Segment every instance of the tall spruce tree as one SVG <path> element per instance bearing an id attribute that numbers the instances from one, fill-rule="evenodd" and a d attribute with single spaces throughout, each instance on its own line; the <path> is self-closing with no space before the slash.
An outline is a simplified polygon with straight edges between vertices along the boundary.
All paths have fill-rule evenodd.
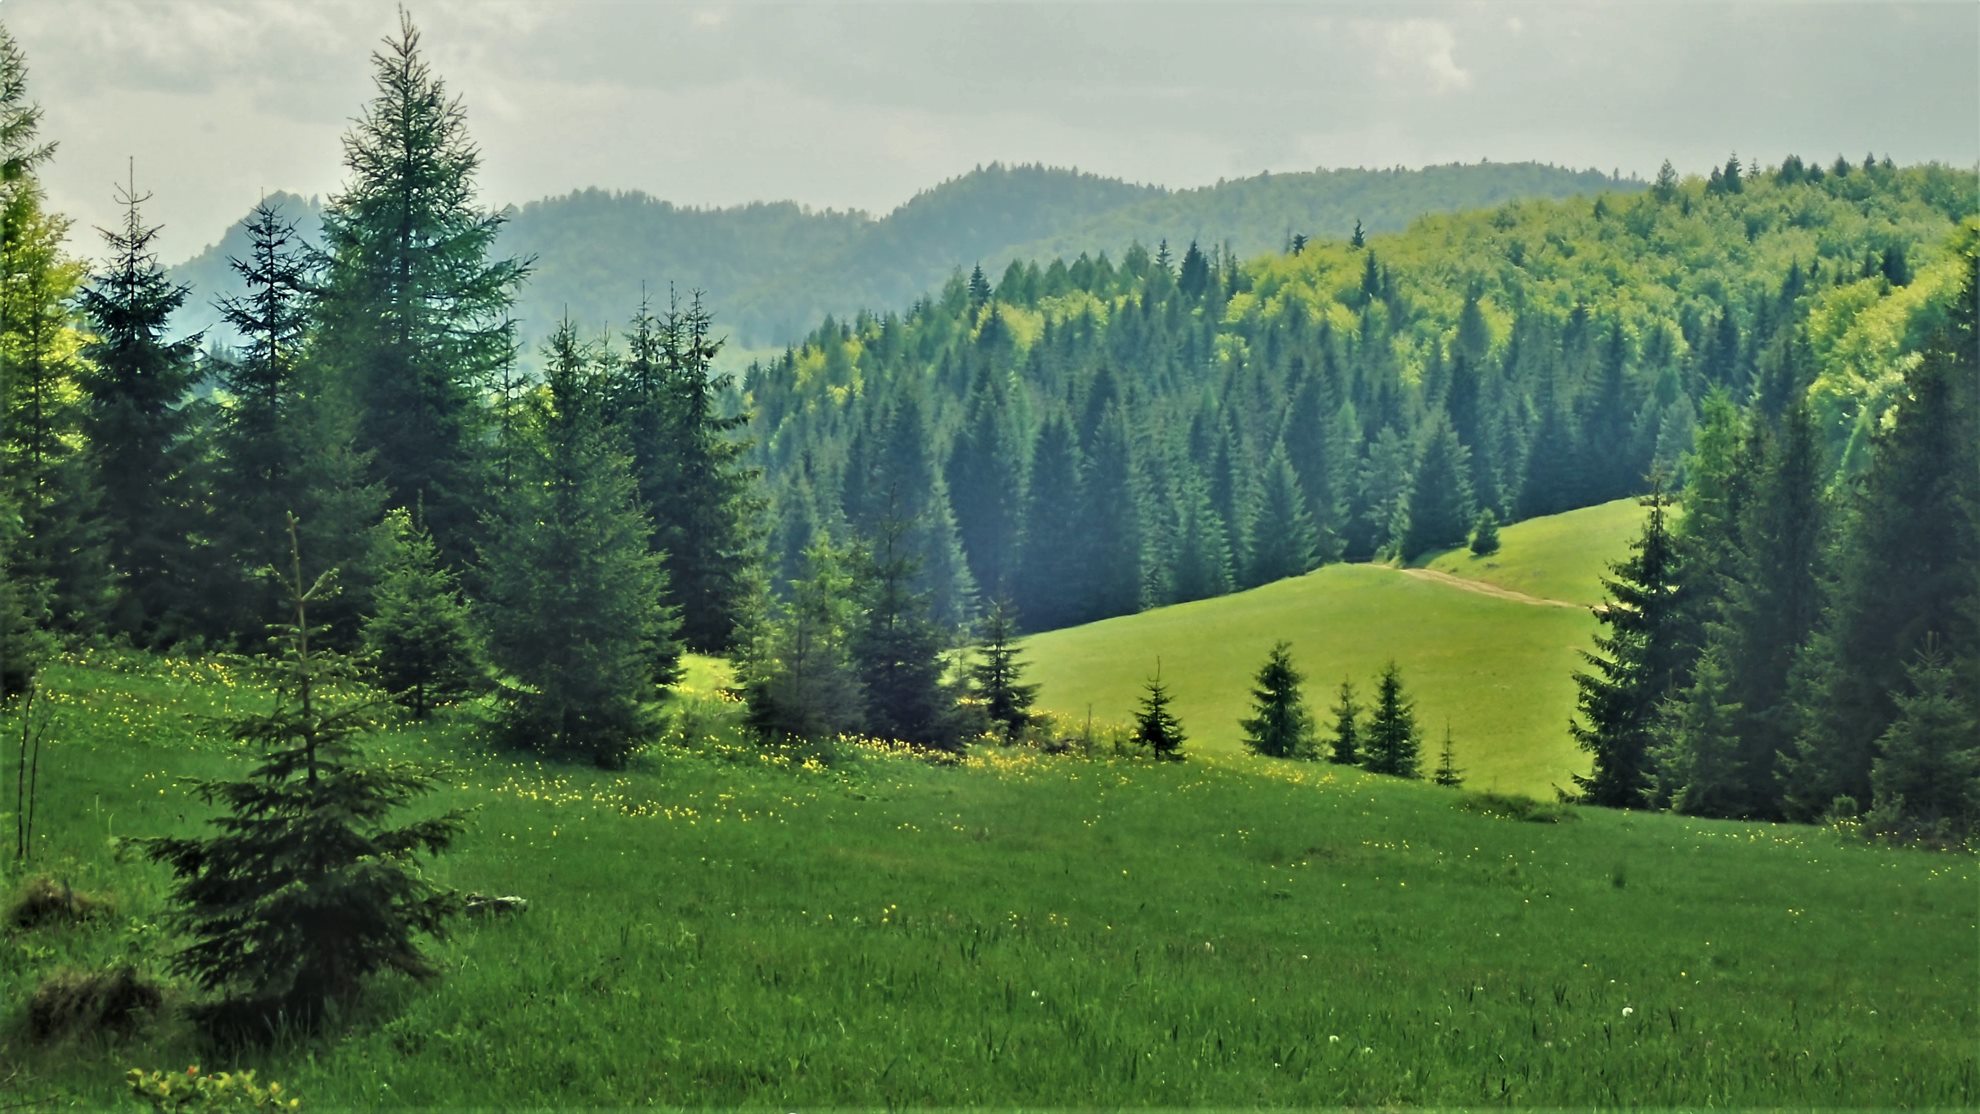
<path id="1" fill-rule="evenodd" d="M 1362 754 L 1362 765 L 1371 772 L 1412 779 L 1420 776 L 1421 734 L 1414 715 L 1414 705 L 1403 688 L 1399 667 L 1392 659 L 1379 677 L 1375 701 L 1370 711 Z"/>
<path id="2" fill-rule="evenodd" d="M 665 605 L 667 581 L 660 557 L 650 550 L 651 522 L 639 502 L 627 450 L 606 412 L 604 385 L 596 354 L 565 320 L 544 346 L 546 384 L 533 414 L 540 444 L 520 464 L 520 480 L 488 519 L 481 569 L 489 655 L 498 672 L 503 731 L 515 745 L 591 760 L 604 768 L 621 767 L 655 727 L 654 701 L 679 675 L 678 615 Z"/>
<path id="3" fill-rule="evenodd" d="M 1472 490 L 1469 449 L 1460 442 L 1448 418 L 1438 414 L 1431 422 L 1423 436 L 1410 477 L 1410 485 L 1396 549 L 1406 561 L 1433 550 L 1462 544 L 1477 512 Z"/>
<path id="4" fill-rule="evenodd" d="M 1083 477 L 1081 492 L 1083 542 L 1090 578 L 1081 617 L 1091 619 L 1134 613 L 1144 605 L 1147 570 L 1144 565 L 1149 527 L 1145 481 L 1127 410 L 1118 403 L 1110 406 L 1096 431 L 1091 459 Z"/>
<path id="5" fill-rule="evenodd" d="M 1254 753 L 1270 757 L 1306 759 L 1318 758 L 1318 752 L 1311 716 L 1304 704 L 1300 688 L 1305 678 L 1293 667 L 1289 642 L 1276 642 L 1256 676 L 1252 693 L 1254 714 L 1240 721 L 1245 745 Z"/>
<path id="6" fill-rule="evenodd" d="M 1258 584 L 1306 573 L 1317 565 L 1317 531 L 1305 497 L 1290 463 L 1285 443 L 1280 440 L 1266 463 L 1257 511 L 1249 526 L 1249 550 L 1252 563 L 1250 583 Z"/>
<path id="7" fill-rule="evenodd" d="M 1872 765 L 1873 806 L 1866 818 L 1872 827 L 1885 832 L 1955 844 L 1964 843 L 1980 826 L 1980 709 L 1976 709 L 1973 694 L 1959 690 L 1951 663 L 1930 641 L 1907 666 L 1907 687 L 1896 695 L 1897 714 L 1878 742 L 1878 754 Z"/>
<path id="8" fill-rule="evenodd" d="M 908 547 L 911 525 L 897 509 L 889 509 L 878 524 L 874 551 L 862 555 L 860 574 L 862 614 L 853 631 L 850 650 L 865 702 L 864 729 L 872 736 L 940 750 L 958 749 L 961 741 L 961 726 L 957 710 L 957 693 L 946 680 L 941 629 L 933 618 L 930 600 L 917 584 L 918 558 Z"/>
<path id="9" fill-rule="evenodd" d="M 308 478 L 300 455 L 306 434 L 298 410 L 302 393 L 301 362 L 311 280 L 306 263 L 307 249 L 277 206 L 264 200 L 251 212 L 246 228 L 250 243 L 247 257 L 228 260 L 247 293 L 218 302 L 222 318 L 244 340 L 243 349 L 220 366 L 221 385 L 228 394 L 218 424 L 219 465 L 213 486 L 218 550 L 231 561 L 238 578 L 225 599 L 212 604 L 233 611 L 220 624 L 241 637 L 251 632 L 255 616 L 269 614 L 279 599 L 279 584 L 260 571 L 278 567 L 287 541 L 275 524 L 306 511 L 301 493 Z"/>
<path id="10" fill-rule="evenodd" d="M 1591 774 L 1574 778 L 1587 802 L 1612 807 L 1642 807 L 1652 786 L 1649 756 L 1662 704 L 1685 679 L 1687 661 L 1676 633 L 1682 614 L 1678 559 L 1668 522 L 1672 502 L 1655 479 L 1651 493 L 1642 502 L 1650 512 L 1627 560 L 1611 565 L 1612 575 L 1603 579 L 1610 601 L 1595 612 L 1606 632 L 1595 636 L 1595 652 L 1581 652 L 1594 672 L 1576 672 L 1578 716 L 1569 726 L 1577 745 L 1594 755 Z"/>
<path id="11" fill-rule="evenodd" d="M 968 407 L 948 457 L 945 473 L 961 543 L 975 584 L 986 594 L 998 595 L 1013 589 L 1023 522 L 1025 453 L 1006 379 L 986 366 L 978 377 L 968 400 Z"/>
<path id="12" fill-rule="evenodd" d="M 194 794 L 227 810 L 207 837 L 161 837 L 143 841 L 148 856 L 170 866 L 176 878 L 174 920 L 192 939 L 171 961 L 174 969 L 217 997 L 197 1007 L 196 1017 L 233 1037 L 267 1037 L 288 1024 L 307 1026 L 323 1019 L 325 1006 L 351 1000 L 370 976 L 390 970 L 426 979 L 439 971 L 420 948 L 421 936 L 439 936 L 458 899 L 425 879 L 415 857 L 444 852 L 465 823 L 458 811 L 395 826 L 393 815 L 431 789 L 435 779 L 400 765 L 369 762 L 359 742 L 370 721 L 364 705 L 332 706 L 326 688 L 349 675 L 349 663 L 313 644 L 309 605 L 333 589 L 331 574 L 305 581 L 294 520 L 290 519 L 291 559 L 284 574 L 291 619 L 276 629 L 286 652 L 278 668 L 279 696 L 272 710 L 235 719 L 229 730 L 235 740 L 258 749 L 257 763 L 243 779 L 202 781 Z"/>
<path id="13" fill-rule="evenodd" d="M 1083 561 L 1085 524 L 1079 495 L 1083 487 L 1084 461 L 1071 425 L 1062 414 L 1048 415 L 1039 428 L 1026 501 L 1025 525 L 1015 598 L 1024 628 L 1035 631 L 1068 625 L 1080 621 L 1089 566 Z"/>
<path id="14" fill-rule="evenodd" d="M 145 225 L 139 206 L 151 195 L 137 193 L 134 183 L 120 188 L 119 200 L 126 212 L 120 229 L 102 231 L 111 254 L 78 299 L 96 339 L 84 350 L 84 433 L 92 483 L 99 495 L 95 510 L 117 590 L 108 621 L 112 629 L 143 642 L 159 642 L 184 631 L 185 586 L 193 570 L 188 556 L 198 508 L 192 471 L 197 459 L 192 401 L 198 337 L 169 339 L 171 314 L 185 302 L 189 288 L 171 283 L 153 247 L 160 227 Z"/>
<path id="15" fill-rule="evenodd" d="M 358 442 L 393 507 L 423 507 L 422 517 L 449 563 L 461 564 L 469 556 L 489 476 L 485 410 L 479 394 L 509 360 L 514 345 L 509 309 L 527 263 L 490 257 L 504 217 L 477 209 L 474 179 L 481 157 L 467 134 L 464 109 L 432 72 L 420 51 L 420 34 L 402 10 L 399 33 L 372 57 L 376 94 L 344 139 L 345 163 L 351 177 L 323 214 L 327 259 L 319 308 L 322 352 L 342 376 L 345 401 L 358 409 Z"/>

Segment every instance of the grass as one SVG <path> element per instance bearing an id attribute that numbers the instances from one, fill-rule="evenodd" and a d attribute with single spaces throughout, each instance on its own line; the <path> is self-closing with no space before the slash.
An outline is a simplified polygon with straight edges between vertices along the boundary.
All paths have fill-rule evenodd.
<path id="1" fill-rule="evenodd" d="M 951 769 L 848 745 L 832 765 L 767 754 L 736 741 L 733 705 L 711 696 L 627 772 L 607 773 L 485 753 L 467 716 L 392 728 L 377 749 L 441 764 L 447 775 L 431 806 L 475 808 L 472 832 L 432 870 L 450 885 L 529 898 L 526 914 L 464 923 L 436 951 L 448 974 L 430 988 L 386 980 L 331 1033 L 220 1061 L 169 1014 L 127 1036 L 105 1033 L 32 1044 L 20 1005 L 54 972 L 133 965 L 156 976 L 168 951 L 163 870 L 115 855 L 119 837 L 195 830 L 205 815 L 176 779 L 239 770 L 246 756 L 206 726 L 211 715 L 266 699 L 238 674 L 212 663 L 95 656 L 55 668 L 56 709 L 34 868 L 114 900 L 113 918 L 0 935 L 0 1074 L 10 1101 L 101 1106 L 117 1101 L 128 1069 L 252 1069 L 315 1107 L 1059 1105 L 1970 1106 L 1980 1095 L 1980 1022 L 1973 993 L 1975 867 L 1970 855 L 1875 848 L 1827 830 L 1570 809 L 1555 823 L 1521 823 L 1540 808 L 1313 765 L 1217 754 L 1170 766 L 986 751 Z"/>
<path id="2" fill-rule="evenodd" d="M 1421 564 L 1431 570 L 1495 585 L 1530 596 L 1592 606 L 1604 601 L 1601 579 L 1608 574 L 1608 564 L 1622 559 L 1642 528 L 1645 512 L 1636 499 L 1630 498 L 1579 510 L 1522 521 L 1502 528 L 1500 551 L 1481 558 L 1462 546 L 1436 555 Z"/>
<path id="3" fill-rule="evenodd" d="M 1572 678 L 1597 626 L 1581 607 L 1545 606 L 1481 593 L 1378 565 L 1335 565 L 1241 593 L 1035 635 L 1024 644 L 1043 707 L 1079 723 L 1090 713 L 1101 724 L 1128 721 L 1158 662 L 1195 751 L 1230 752 L 1241 748 L 1240 718 L 1249 714 L 1251 681 L 1274 641 L 1286 638 L 1307 681 L 1305 696 L 1325 732 L 1341 679 L 1352 679 L 1364 705 L 1385 662 L 1397 660 L 1425 735 L 1425 767 L 1432 765 L 1448 722 L 1459 764 L 1474 787 L 1549 797 L 1588 764 L 1565 730 L 1576 699 Z M 1599 576 L 1624 553 L 1640 522 L 1640 508 L 1626 500 L 1504 527 L 1500 553 L 1481 560 L 1460 549 L 1432 559 L 1429 568 L 1545 599 L 1581 604 L 1600 600 Z"/>

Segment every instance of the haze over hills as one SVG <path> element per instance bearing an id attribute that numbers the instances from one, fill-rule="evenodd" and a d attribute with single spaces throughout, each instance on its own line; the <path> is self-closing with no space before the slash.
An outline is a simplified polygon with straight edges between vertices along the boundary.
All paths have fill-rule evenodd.
<path id="1" fill-rule="evenodd" d="M 1280 249 L 1294 233 L 1318 239 L 1346 239 L 1358 219 L 1368 232 L 1397 230 L 1424 214 L 1479 208 L 1513 198 L 1554 198 L 1643 187 L 1639 181 L 1527 162 L 1380 170 L 1347 169 L 1260 175 L 1184 191 L 1134 184 L 1070 169 L 992 164 L 932 187 L 883 217 L 769 201 L 715 209 L 678 206 L 642 193 L 584 189 L 513 208 L 496 250 L 537 260 L 516 308 L 526 338 L 541 337 L 566 311 L 584 331 L 618 326 L 645 294 L 664 302 L 666 287 L 703 291 L 721 326 L 742 346 L 779 346 L 795 341 L 825 316 L 899 308 L 977 263 L 998 273 L 1011 261 L 1121 252 L 1136 241 L 1152 249 L 1167 238 L 1178 256 L 1191 239 L 1247 256 Z M 237 222 L 216 243 L 171 271 L 194 292 L 175 323 L 188 330 L 211 328 L 219 319 L 210 302 L 239 290 L 227 260 L 245 252 L 245 227 Z M 322 199 L 275 193 L 306 238 L 316 239 Z"/>

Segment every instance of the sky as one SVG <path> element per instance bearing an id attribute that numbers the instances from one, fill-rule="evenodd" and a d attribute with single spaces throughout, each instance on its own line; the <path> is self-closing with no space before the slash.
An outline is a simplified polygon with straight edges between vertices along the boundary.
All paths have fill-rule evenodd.
<path id="1" fill-rule="evenodd" d="M 1443 2 L 1439 3 L 1044 2 L 668 2 L 629 0 L 405 0 L 430 63 L 462 102 L 483 158 L 480 200 L 497 207 L 590 186 L 638 190 L 685 205 L 781 200 L 882 214 L 929 187 L 990 161 L 1040 162 L 1180 188 L 1271 170 L 1529 160 L 1652 176 L 1663 160 L 1700 174 L 1733 153 L 1772 164 L 1784 155 L 1887 154 L 1898 161 L 1980 162 L 1980 3 Z M 397 0 L 0 0 L 0 20 L 20 42 L 57 156 L 43 174 L 52 202 L 83 231 L 116 220 L 115 191 L 132 165 L 167 262 L 195 254 L 269 191 L 332 195 L 344 178 L 340 138 L 373 90 L 369 55 L 397 26 Z"/>

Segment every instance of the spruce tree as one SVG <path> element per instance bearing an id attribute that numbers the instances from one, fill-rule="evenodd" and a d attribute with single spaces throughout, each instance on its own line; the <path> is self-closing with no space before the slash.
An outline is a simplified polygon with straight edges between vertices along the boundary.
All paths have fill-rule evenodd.
<path id="1" fill-rule="evenodd" d="M 983 620 L 977 660 L 971 663 L 968 670 L 971 692 L 995 732 L 1008 744 L 1017 742 L 1034 719 L 1031 709 L 1039 686 L 1021 682 L 1024 665 L 1015 642 L 1017 632 L 1014 612 L 1008 601 L 999 598 L 992 605 Z"/>
<path id="2" fill-rule="evenodd" d="M 1340 765 L 1359 765 L 1362 760 L 1360 723 L 1361 709 L 1355 699 L 1352 682 L 1344 678 L 1338 691 L 1338 698 L 1334 708 L 1334 723 L 1328 758 L 1330 762 Z"/>
<path id="3" fill-rule="evenodd" d="M 1133 613 L 1144 605 L 1147 570 L 1144 565 L 1149 529 L 1145 478 L 1133 438 L 1133 428 L 1126 409 L 1117 403 L 1109 407 L 1095 434 L 1091 459 L 1084 475 L 1081 491 L 1083 542 L 1090 578 L 1081 618 L 1094 619 Z"/>
<path id="4" fill-rule="evenodd" d="M 1664 702 L 1654 725 L 1649 759 L 1653 783 L 1647 800 L 1689 815 L 1718 816 L 1750 815 L 1752 798 L 1747 770 L 1743 766 L 1740 727 L 1745 718 L 1743 706 L 1734 698 L 1728 668 L 1719 645 L 1710 645 L 1695 665 L 1690 685 Z"/>
<path id="5" fill-rule="evenodd" d="M 1020 617 L 1026 630 L 1050 629 L 1079 622 L 1089 571 L 1083 556 L 1085 531 L 1080 495 L 1083 485 L 1084 464 L 1071 424 L 1060 414 L 1048 415 L 1039 429 L 1026 502 L 1024 537 L 1015 596 Z"/>
<path id="6" fill-rule="evenodd" d="M 1411 474 L 1405 512 L 1396 546 L 1400 557 L 1407 561 L 1430 551 L 1461 544 L 1477 512 L 1470 480 L 1470 451 L 1459 442 L 1449 419 L 1437 414 L 1423 436 Z"/>
<path id="7" fill-rule="evenodd" d="M 196 514 L 193 468 L 198 446 L 191 438 L 197 337 L 168 340 L 170 316 L 184 303 L 189 288 L 172 284 L 153 250 L 159 227 L 145 225 L 139 206 L 151 195 L 136 193 L 134 184 L 119 189 L 125 216 L 120 230 L 103 232 L 111 255 L 78 299 L 96 339 L 84 350 L 84 432 L 92 484 L 99 494 L 95 509 L 117 590 L 108 621 L 112 629 L 146 643 L 166 640 L 180 631 L 188 601 L 182 591 L 193 570 L 187 556 Z"/>
<path id="8" fill-rule="evenodd" d="M 221 366 L 221 384 L 228 394 L 218 426 L 219 468 L 213 485 L 218 548 L 238 574 L 227 601 L 212 602 L 233 612 L 221 625 L 243 637 L 253 628 L 254 617 L 267 614 L 277 602 L 279 586 L 260 572 L 279 566 L 287 541 L 273 525 L 292 513 L 306 513 L 301 493 L 307 478 L 301 457 L 304 434 L 298 412 L 302 387 L 300 369 L 311 279 L 306 264 L 307 247 L 298 239 L 294 225 L 264 199 L 251 213 L 246 228 L 250 240 L 248 258 L 228 260 L 248 292 L 217 303 L 223 320 L 245 340 L 244 348 Z"/>
<path id="9" fill-rule="evenodd" d="M 862 727 L 871 736 L 942 750 L 958 749 L 961 735 L 955 690 L 945 681 L 942 634 L 932 615 L 929 598 L 917 586 L 918 559 L 906 546 L 911 525 L 895 511 L 889 511 L 879 524 L 875 551 L 860 562 L 862 612 L 849 646 L 867 709 Z"/>
<path id="10" fill-rule="evenodd" d="M 1897 715 L 1880 738 L 1872 772 L 1873 806 L 1866 818 L 1872 829 L 1961 845 L 1980 827 L 1980 709 L 1975 708 L 1972 694 L 1959 691 L 1950 661 L 1934 644 L 1928 644 L 1906 667 L 1907 689 L 1896 695 Z"/>
<path id="11" fill-rule="evenodd" d="M 1603 579 L 1610 601 L 1596 611 L 1598 622 L 1608 629 L 1595 637 L 1596 652 L 1581 652 L 1594 672 L 1576 672 L 1578 716 L 1569 726 L 1578 746 L 1594 755 L 1591 774 L 1574 778 L 1587 802 L 1612 807 L 1642 807 L 1652 786 L 1648 752 L 1652 744 L 1662 703 L 1684 679 L 1686 660 L 1677 635 L 1683 601 L 1679 588 L 1679 563 L 1667 522 L 1671 501 L 1656 481 L 1651 492 L 1643 501 L 1650 513 L 1626 560 L 1611 566 L 1612 576 Z"/>
<path id="12" fill-rule="evenodd" d="M 1455 759 L 1454 742 L 1448 722 L 1440 753 L 1439 761 L 1431 779 L 1434 783 L 1441 786 L 1456 788 L 1464 784 L 1463 772 L 1456 766 Z"/>
<path id="13" fill-rule="evenodd" d="M 649 547 L 652 525 L 638 499 L 629 456 L 608 416 L 597 358 L 566 320 L 545 344 L 546 386 L 536 405 L 537 448 L 520 462 L 520 479 L 486 524 L 481 568 L 489 655 L 498 672 L 502 729 L 514 744 L 555 754 L 584 757 L 607 769 L 621 767 L 655 727 L 654 700 L 679 676 L 678 616 L 665 605 L 667 582 L 660 558 Z"/>
<path id="14" fill-rule="evenodd" d="M 1199 476 L 1189 475 L 1182 478 L 1183 489 L 1179 497 L 1179 521 L 1170 597 L 1171 602 L 1184 602 L 1221 595 L 1230 590 L 1232 582 L 1226 530 L 1211 500 L 1207 486 Z"/>
<path id="15" fill-rule="evenodd" d="M 1305 498 L 1289 460 L 1285 443 L 1281 440 L 1275 446 L 1266 464 L 1258 507 L 1249 529 L 1249 549 L 1252 565 L 1250 582 L 1257 584 L 1304 574 L 1316 565 L 1317 532 Z"/>
<path id="16" fill-rule="evenodd" d="M 1392 659 L 1385 668 L 1378 682 L 1376 699 L 1368 721 L 1362 764 L 1371 772 L 1412 779 L 1420 777 L 1421 736 L 1414 714 L 1414 705 L 1404 691 L 1398 666 Z"/>
<path id="17" fill-rule="evenodd" d="M 1025 451 L 1015 418 L 1006 379 L 985 367 L 971 392 L 968 407 L 948 457 L 945 476 L 956 519 L 959 537 L 975 584 L 987 594 L 1003 594 L 1013 589 L 1023 524 Z"/>
<path id="18" fill-rule="evenodd" d="M 793 582 L 781 616 L 758 628 L 741 662 L 748 726 L 762 737 L 774 740 L 806 740 L 827 742 L 860 728 L 866 706 L 849 650 L 857 617 L 852 577 L 844 569 L 844 556 L 820 533 L 804 551 L 804 577 Z"/>
<path id="19" fill-rule="evenodd" d="M 1499 534 L 1497 517 L 1489 507 L 1480 511 L 1473 525 L 1469 546 L 1470 552 L 1479 557 L 1489 556 L 1498 552 L 1501 544 Z"/>
<path id="20" fill-rule="evenodd" d="M 1246 746 L 1254 753 L 1270 757 L 1308 759 L 1318 757 L 1312 719 L 1303 702 L 1301 688 L 1304 678 L 1292 665 L 1289 643 L 1282 641 L 1275 644 L 1256 677 L 1253 691 L 1253 715 L 1240 721 Z"/>
<path id="21" fill-rule="evenodd" d="M 358 448 L 370 455 L 371 474 L 384 485 L 390 507 L 423 507 L 422 516 L 449 564 L 461 564 L 469 554 L 490 472 L 485 455 L 487 414 L 478 395 L 510 359 L 514 340 L 508 312 L 528 265 L 520 260 L 489 258 L 504 218 L 476 208 L 474 179 L 481 157 L 466 132 L 465 112 L 420 53 L 420 34 L 402 10 L 399 33 L 372 56 L 376 93 L 343 141 L 349 178 L 323 214 L 327 260 L 320 302 L 321 350 L 341 376 L 344 396 L 358 412 Z"/>
<path id="22" fill-rule="evenodd" d="M 432 788 L 434 778 L 399 765 L 368 761 L 359 741 L 370 721 L 364 705 L 332 705 L 328 688 L 349 675 L 349 663 L 314 646 L 309 606 L 332 590 L 331 574 L 305 581 L 294 519 L 290 519 L 291 560 L 283 575 L 292 617 L 276 629 L 286 656 L 276 669 L 281 691 L 272 710 L 235 719 L 229 734 L 260 753 L 244 779 L 201 781 L 194 794 L 227 810 L 210 822 L 216 833 L 203 837 L 159 837 L 142 841 L 149 857 L 170 866 L 176 878 L 173 919 L 192 941 L 172 958 L 173 969 L 216 997 L 194 1011 L 199 1020 L 234 1037 L 269 1037 L 287 1023 L 309 1026 L 322 1020 L 326 1006 L 351 1000 L 371 975 L 390 970 L 426 979 L 439 973 L 420 948 L 420 936 L 438 936 L 458 901 L 423 877 L 415 858 L 444 852 L 465 822 L 458 812 L 397 825 L 392 816 Z"/>
<path id="23" fill-rule="evenodd" d="M 1179 760 L 1183 759 L 1182 748 L 1187 740 L 1181 723 L 1169 709 L 1172 699 L 1167 687 L 1160 679 L 1159 664 L 1157 674 L 1146 683 L 1144 695 L 1136 712 L 1134 740 L 1147 748 L 1157 760 Z"/>
<path id="24" fill-rule="evenodd" d="M 379 528 L 384 554 L 374 598 L 375 612 L 364 624 L 364 639 L 375 675 L 383 688 L 422 721 L 433 707 L 475 692 L 482 683 L 479 649 L 472 631 L 470 615 L 452 572 L 443 565 L 431 537 L 403 508 L 389 512 Z"/>

